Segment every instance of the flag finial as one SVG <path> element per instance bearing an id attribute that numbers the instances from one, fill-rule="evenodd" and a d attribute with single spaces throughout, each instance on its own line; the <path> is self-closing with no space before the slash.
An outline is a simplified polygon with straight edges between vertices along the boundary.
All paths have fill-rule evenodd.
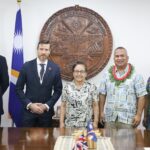
<path id="1" fill-rule="evenodd" d="M 17 0 L 18 3 L 21 3 L 21 0 Z"/>

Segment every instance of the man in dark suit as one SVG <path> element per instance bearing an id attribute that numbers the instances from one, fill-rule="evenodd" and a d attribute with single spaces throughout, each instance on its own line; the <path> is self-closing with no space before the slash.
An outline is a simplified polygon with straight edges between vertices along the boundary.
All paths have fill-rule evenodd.
<path id="1" fill-rule="evenodd" d="M 62 84 L 59 66 L 54 63 L 48 60 L 50 53 L 50 46 L 49 42 L 39 42 L 37 49 L 37 53 L 38 57 L 35 59 L 25 63 L 22 68 L 16 84 L 16 92 L 24 107 L 23 112 L 22 123 L 24 127 L 51 127 L 52 123 L 52 117 L 54 114 L 54 108 L 53 108 L 55 104 L 59 98 L 62 92 Z M 24 85 L 26 89 L 24 93 Z"/>
<path id="2" fill-rule="evenodd" d="M 1 123 L 1 115 L 4 113 L 3 108 L 3 98 L 2 100 L 3 95 L 7 89 L 9 85 L 9 81 L 8 70 L 7 63 L 5 57 L 1 56 L 0 57 L 0 125 Z"/>

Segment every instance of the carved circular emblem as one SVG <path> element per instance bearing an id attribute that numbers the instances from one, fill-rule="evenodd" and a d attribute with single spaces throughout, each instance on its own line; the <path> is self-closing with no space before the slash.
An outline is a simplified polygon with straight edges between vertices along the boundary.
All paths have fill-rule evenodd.
<path id="1" fill-rule="evenodd" d="M 71 7 L 65 8 L 57 12 L 50 17 L 44 25 L 40 36 L 40 40 L 49 40 L 51 47 L 51 54 L 50 59 L 61 67 L 62 78 L 66 80 L 72 80 L 72 65 L 77 61 L 82 61 L 86 63 L 88 70 L 88 74 L 87 79 L 91 78 L 102 70 L 108 62 L 111 55 L 112 49 L 112 36 L 109 27 L 104 19 L 98 14 L 92 10 L 80 6 Z"/>

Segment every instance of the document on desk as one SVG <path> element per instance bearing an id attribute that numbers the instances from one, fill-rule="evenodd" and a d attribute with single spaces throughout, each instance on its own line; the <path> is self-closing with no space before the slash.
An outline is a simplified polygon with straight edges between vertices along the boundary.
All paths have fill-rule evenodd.
<path id="1" fill-rule="evenodd" d="M 59 136 L 55 144 L 54 149 L 55 150 L 71 150 L 73 147 L 75 141 L 73 137 L 74 136 Z M 109 137 L 102 137 L 98 138 L 97 145 L 97 149 L 95 150 L 115 150 L 113 146 Z"/>
<path id="2" fill-rule="evenodd" d="M 144 147 L 144 150 L 150 150 L 150 147 Z"/>

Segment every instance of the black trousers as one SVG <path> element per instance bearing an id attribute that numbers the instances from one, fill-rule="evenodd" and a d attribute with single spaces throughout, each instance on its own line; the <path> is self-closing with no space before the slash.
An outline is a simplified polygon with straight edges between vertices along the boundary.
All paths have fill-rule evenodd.
<path id="1" fill-rule="evenodd" d="M 1 114 L 0 116 L 0 127 L 1 125 Z"/>
<path id="2" fill-rule="evenodd" d="M 52 127 L 52 114 L 49 112 L 45 112 L 42 114 L 36 114 L 31 112 L 27 110 L 25 110 L 23 114 L 22 120 L 23 118 L 22 123 L 23 127 Z"/>

